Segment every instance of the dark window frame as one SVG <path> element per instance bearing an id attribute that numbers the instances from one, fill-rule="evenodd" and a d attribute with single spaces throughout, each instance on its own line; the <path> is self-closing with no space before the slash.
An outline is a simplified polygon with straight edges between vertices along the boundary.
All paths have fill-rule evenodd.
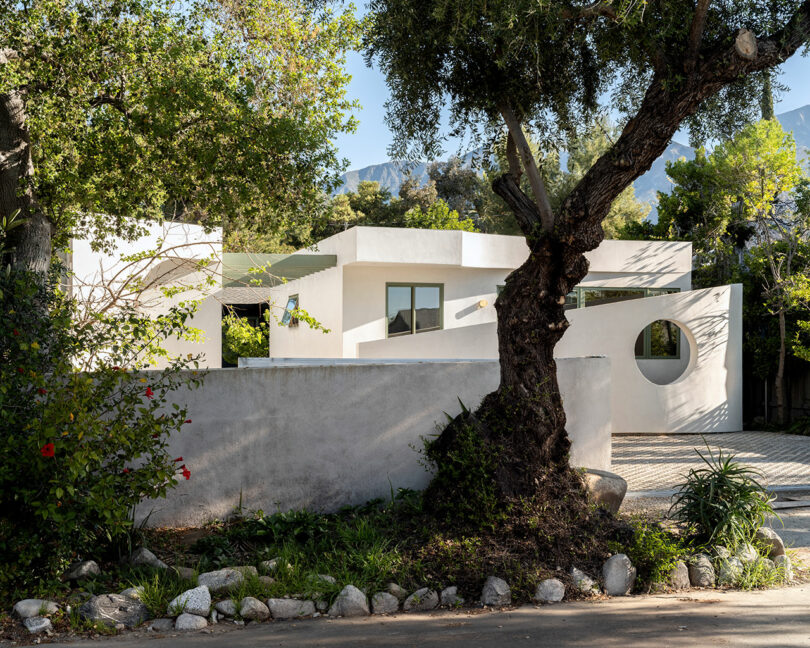
<path id="1" fill-rule="evenodd" d="M 280 324 L 289 328 L 293 328 L 298 326 L 298 319 L 292 315 L 292 311 L 299 308 L 300 303 L 299 298 L 299 294 L 293 294 L 288 297 L 284 312 L 281 318 Z M 290 301 L 296 302 L 291 310 L 290 306 Z"/>
<path id="2" fill-rule="evenodd" d="M 444 283 L 438 283 L 395 282 L 386 282 L 385 287 L 385 327 L 386 339 L 389 338 L 399 337 L 444 329 Z M 389 323 L 388 319 L 389 303 L 389 287 L 409 287 L 411 290 L 411 320 L 410 331 L 405 331 L 393 334 L 389 334 Z M 415 287 L 427 287 L 439 289 L 439 325 L 431 328 L 416 330 L 416 312 Z"/>

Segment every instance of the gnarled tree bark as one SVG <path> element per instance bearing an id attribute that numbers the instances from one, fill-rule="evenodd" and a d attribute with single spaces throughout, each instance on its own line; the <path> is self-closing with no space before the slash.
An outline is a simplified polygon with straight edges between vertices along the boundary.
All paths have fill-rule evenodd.
<path id="1" fill-rule="evenodd" d="M 27 126 L 24 97 L 21 91 L 14 91 L 0 95 L 0 218 L 10 219 L 15 213 L 24 223 L 10 230 L 6 243 L 7 250 L 5 262 L 9 262 L 14 269 L 43 273 L 48 271 L 51 259 L 53 226 L 43 211 L 38 207 L 31 184 L 34 172 L 29 131 Z M 15 52 L 8 50 L 0 50 L 0 67 L 16 56 Z"/>
<path id="2" fill-rule="evenodd" d="M 510 172 L 495 179 L 493 189 L 515 214 L 530 249 L 529 259 L 507 278 L 505 288 L 496 301 L 501 377 L 498 389 L 486 397 L 474 416 L 485 423 L 485 434 L 501 449 L 495 483 L 502 498 L 530 497 L 537 493 L 546 473 L 568 471 L 569 440 L 565 430 L 566 419 L 557 379 L 554 349 L 569 325 L 564 312 L 565 296 L 586 276 L 589 266 L 583 253 L 595 249 L 605 237 L 601 224 L 616 197 L 651 166 L 664 151 L 683 120 L 695 113 L 704 100 L 745 74 L 771 67 L 787 59 L 807 40 L 810 29 L 810 1 L 806 3 L 782 31 L 756 43 L 756 54 L 751 58 L 746 51 L 741 54 L 737 43 L 722 51 L 708 52 L 699 50 L 706 3 L 701 1 L 684 55 L 693 57 L 685 67 L 690 73 L 679 86 L 666 85 L 657 73 L 652 79 L 637 115 L 629 121 L 615 144 L 592 166 L 554 215 L 546 213 L 542 192 L 532 187 L 536 200 L 532 200 L 518 185 L 514 149 L 510 150 Z M 506 119 L 510 136 L 514 138 L 521 125 Z M 520 141 L 514 143 L 522 156 Z"/>

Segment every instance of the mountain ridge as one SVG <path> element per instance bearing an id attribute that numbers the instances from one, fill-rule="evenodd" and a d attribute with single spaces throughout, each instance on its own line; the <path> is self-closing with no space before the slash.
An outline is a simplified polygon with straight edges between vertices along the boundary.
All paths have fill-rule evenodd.
<path id="1" fill-rule="evenodd" d="M 428 180 L 428 162 L 404 163 L 400 161 L 390 161 L 348 171 L 341 176 L 343 183 L 334 193 L 354 192 L 361 181 L 378 181 L 381 187 L 387 188 L 395 196 L 409 171 L 423 184 Z M 652 208 L 651 217 L 656 219 L 657 192 L 668 193 L 671 183 L 666 174 L 666 163 L 682 158 L 693 159 L 696 151 L 691 147 L 673 140 L 662 155 L 655 161 L 650 169 L 633 183 L 638 201 L 649 202 Z M 800 159 L 805 159 L 810 151 L 810 104 L 776 115 L 785 130 L 793 133 Z M 469 166 L 475 150 L 464 155 L 465 166 Z"/>

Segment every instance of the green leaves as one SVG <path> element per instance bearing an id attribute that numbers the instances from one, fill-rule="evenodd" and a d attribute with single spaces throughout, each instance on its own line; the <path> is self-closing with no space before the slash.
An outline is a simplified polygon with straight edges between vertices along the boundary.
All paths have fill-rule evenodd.
<path id="1" fill-rule="evenodd" d="M 671 510 L 673 517 L 687 525 L 688 531 L 694 535 L 697 542 L 706 544 L 721 543 L 727 545 L 732 550 L 742 544 L 751 542 L 756 532 L 764 523 L 767 517 L 774 515 L 766 490 L 757 480 L 761 476 L 758 471 L 734 461 L 734 456 L 725 456 L 719 450 L 716 457 L 707 444 L 708 456 L 696 450 L 697 454 L 706 465 L 702 468 L 690 469 L 685 482 L 678 487 Z"/>
<path id="2" fill-rule="evenodd" d="M 181 387 L 199 385 L 199 376 L 181 370 L 194 366 L 192 359 L 173 360 L 163 371 L 138 372 L 148 364 L 149 347 L 177 331 L 178 324 L 169 319 L 150 323 L 151 338 L 120 337 L 124 321 L 134 331 L 140 326 L 132 311 L 97 319 L 92 327 L 73 324 L 74 305 L 55 290 L 53 285 L 26 274 L 12 273 L 0 280 L 5 299 L 0 321 L 0 384 L 8 388 L 0 391 L 0 561 L 6 567 L 0 577 L 0 597 L 20 588 L 27 595 L 38 579 L 51 577 L 76 550 L 91 551 L 106 539 L 119 536 L 131 526 L 130 512 L 143 498 L 163 496 L 176 482 L 177 466 L 168 453 L 168 435 L 180 432 L 187 417 L 186 409 L 166 407 L 168 394 Z M 77 373 L 75 365 L 89 365 L 89 373 Z M 111 351 L 111 340 L 120 340 L 118 348 Z"/>
<path id="3" fill-rule="evenodd" d="M 24 91 L 34 170 L 29 185 L 39 204 L 57 228 L 55 245 L 63 245 L 69 235 L 90 236 L 102 247 L 112 234 L 134 238 L 143 219 L 171 216 L 217 225 L 227 218 L 241 216 L 265 231 L 283 230 L 288 220 L 307 219 L 307 206 L 334 183 L 341 166 L 332 141 L 337 133 L 354 129 L 353 102 L 346 98 L 345 52 L 357 45 L 360 28 L 351 6 L 340 13 L 310 11 L 303 0 L 195 0 L 179 5 L 169 0 L 42 0 L 24 5 L 0 1 L 0 41 L 18 55 L 1 67 L 0 92 Z"/>

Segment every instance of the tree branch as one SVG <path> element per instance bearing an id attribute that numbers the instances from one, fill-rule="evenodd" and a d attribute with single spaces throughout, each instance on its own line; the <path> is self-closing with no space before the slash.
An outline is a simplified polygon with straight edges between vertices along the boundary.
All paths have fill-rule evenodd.
<path id="1" fill-rule="evenodd" d="M 515 178 L 516 182 L 519 182 L 522 175 L 522 168 L 521 168 L 516 145 L 510 133 L 507 137 L 506 155 L 510 174 Z"/>
<path id="2" fill-rule="evenodd" d="M 711 0 L 698 0 L 693 20 L 689 31 L 687 55 L 685 65 L 687 73 L 691 73 L 694 69 L 696 65 L 700 46 L 705 27 L 708 10 Z"/>
<path id="3" fill-rule="evenodd" d="M 537 226 L 541 224 L 541 217 L 536 205 L 520 188 L 514 176 L 509 172 L 496 178 L 492 184 L 493 191 L 500 196 L 513 212 L 521 229 L 527 237 L 533 234 Z"/>
<path id="4" fill-rule="evenodd" d="M 697 65 L 693 83 L 682 84 L 676 92 L 668 89 L 667 74 L 655 73 L 636 116 L 628 122 L 616 143 L 598 159 L 564 201 L 558 216 L 561 236 L 581 252 L 595 249 L 603 239 L 601 224 L 616 197 L 636 179 L 650 168 L 655 160 L 663 153 L 684 119 L 696 113 L 703 101 L 742 76 L 780 64 L 791 56 L 810 39 L 810 0 L 805 0 L 783 28 L 767 37 L 754 40 L 755 48 L 750 47 L 750 31 L 740 30 L 732 43 L 727 43 L 720 49 L 696 54 Z"/>
<path id="5" fill-rule="evenodd" d="M 544 184 L 535 160 L 520 123 L 509 104 L 505 104 L 500 107 L 500 111 L 506 123 L 511 138 L 522 160 L 524 169 L 527 175 L 534 197 L 542 228 L 545 231 L 552 231 L 554 224 L 554 216 Z"/>

